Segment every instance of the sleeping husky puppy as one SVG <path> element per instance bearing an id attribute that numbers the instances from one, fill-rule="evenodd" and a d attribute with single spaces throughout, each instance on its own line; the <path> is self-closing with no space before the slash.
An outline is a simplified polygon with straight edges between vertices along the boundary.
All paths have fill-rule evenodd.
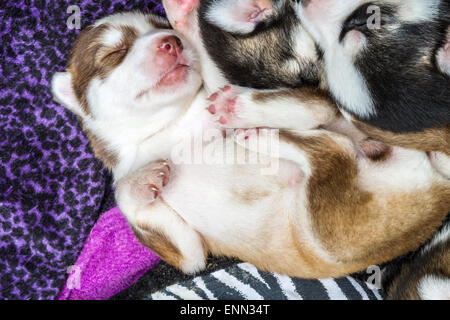
<path id="1" fill-rule="evenodd" d="M 439 151 L 448 155 L 450 151 L 450 89 L 450 79 L 445 73 L 450 67 L 450 40 L 447 29 L 449 24 L 449 2 L 441 0 L 414 0 L 348 1 L 344 4 L 340 1 L 230 0 L 183 0 L 184 5 L 199 6 L 194 19 L 198 19 L 199 31 L 191 34 L 202 38 L 206 50 L 227 80 L 233 84 L 261 89 L 269 89 L 317 84 L 330 91 L 342 111 L 370 136 L 388 143 L 428 151 Z M 380 27 L 376 29 L 366 27 L 371 17 L 370 10 L 380 11 Z M 314 45 L 304 27 L 312 34 L 319 45 Z M 303 26 L 294 17 L 296 12 L 304 22 Z M 307 6 L 317 11 L 308 16 Z M 168 4 L 169 19 L 172 13 Z"/>
<path id="2" fill-rule="evenodd" d="M 306 278 L 319 278 L 344 275 L 393 258 L 415 248 L 431 236 L 445 217 L 450 204 L 450 183 L 434 171 L 425 153 L 401 148 L 389 148 L 380 153 L 379 144 L 367 140 L 355 142 L 343 135 L 322 130 L 302 131 L 282 130 L 277 144 L 272 144 L 278 152 L 270 152 L 259 146 L 267 146 L 271 136 L 267 130 L 239 131 L 224 141 L 224 131 L 206 109 L 206 93 L 202 86 L 198 61 L 189 43 L 173 30 L 168 30 L 167 22 L 151 15 L 129 13 L 112 15 L 83 30 L 73 48 L 67 70 L 54 76 L 52 87 L 55 98 L 78 116 L 96 154 L 114 174 L 117 202 L 139 239 L 169 263 L 190 274 L 205 268 L 205 259 L 208 254 L 231 256 L 252 263 L 261 269 Z M 297 106 L 290 117 L 320 124 L 320 120 L 328 118 Z M 208 162 L 202 153 L 199 161 L 177 157 L 180 151 L 191 152 L 190 140 L 208 152 Z M 279 112 L 273 109 L 266 116 L 278 123 L 282 122 Z M 241 154 L 244 159 L 259 159 L 256 163 L 248 161 L 237 162 L 234 156 Z M 273 162 L 278 163 L 278 169 L 261 174 Z M 374 151 L 384 157 L 374 160 L 367 156 Z M 226 95 L 231 89 L 225 86 L 221 91 Z M 235 161 L 224 163 L 224 157 Z M 210 102 L 221 97 L 211 96 Z M 330 106 L 330 115 L 336 111 Z"/>
<path id="3" fill-rule="evenodd" d="M 341 109 L 350 114 L 360 128 L 371 136 L 385 142 L 428 151 L 440 151 L 450 156 L 450 78 L 445 72 L 450 64 L 450 2 L 446 0 L 353 0 L 347 1 L 315 0 L 313 1 L 297 1 L 296 10 L 304 26 L 314 38 L 324 53 L 323 58 L 328 87 Z"/>

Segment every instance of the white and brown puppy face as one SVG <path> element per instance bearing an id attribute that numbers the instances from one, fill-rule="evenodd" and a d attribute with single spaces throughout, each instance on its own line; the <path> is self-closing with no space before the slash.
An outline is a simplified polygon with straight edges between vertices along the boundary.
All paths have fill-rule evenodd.
<path id="1" fill-rule="evenodd" d="M 102 19 L 82 31 L 72 50 L 67 72 L 55 75 L 53 82 L 53 92 L 56 99 L 82 118 L 97 122 L 121 119 L 125 120 L 131 117 L 144 117 L 150 122 L 155 116 L 166 122 L 172 120 L 164 115 L 168 113 L 167 109 L 181 107 L 179 101 L 192 99 L 202 84 L 195 56 L 188 46 L 169 25 L 166 20 L 157 16 L 135 12 L 118 14 Z"/>
<path id="2" fill-rule="evenodd" d="M 446 0 L 349 0 L 345 1 L 325 0 L 303 0 L 294 5 L 302 23 L 315 39 L 324 52 L 326 74 L 330 91 L 343 108 L 357 118 L 377 127 L 394 132 L 418 132 L 431 128 L 441 128 L 450 122 L 448 104 L 450 100 L 450 78 L 442 72 L 449 64 L 444 60 L 449 55 L 444 51 L 438 53 L 439 48 L 445 48 L 447 27 L 450 22 L 449 15 L 450 3 Z"/>

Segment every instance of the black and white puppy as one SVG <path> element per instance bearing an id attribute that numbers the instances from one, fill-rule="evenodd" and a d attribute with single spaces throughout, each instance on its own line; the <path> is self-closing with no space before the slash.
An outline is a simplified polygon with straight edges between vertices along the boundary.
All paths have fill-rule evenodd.
<path id="1" fill-rule="evenodd" d="M 389 143 L 430 151 L 440 151 L 450 155 L 450 77 L 445 72 L 450 64 L 450 2 L 446 0 L 353 0 L 347 1 L 315 0 L 313 1 L 296 1 L 295 8 L 303 25 L 311 34 L 323 52 L 324 69 L 329 90 L 343 111 L 351 115 L 352 119 L 359 121 L 361 128 L 372 136 Z"/>
<path id="2" fill-rule="evenodd" d="M 239 1 L 239 7 L 234 0 L 201 0 L 198 14 L 199 34 L 209 55 L 220 68 L 226 79 L 233 84 L 261 89 L 271 89 L 316 84 L 329 90 L 343 112 L 370 136 L 388 143 L 428 151 L 450 152 L 449 103 L 450 99 L 448 70 L 450 65 L 448 1 L 434 0 L 417 1 L 413 0 L 351 1 L 344 3 L 334 1 L 313 1 L 247 0 Z M 318 45 L 313 44 L 304 28 L 311 34 Z M 379 22 L 373 16 L 373 12 L 380 14 Z M 368 25 L 374 18 L 376 29 Z M 298 13 L 303 23 L 293 18 Z M 237 12 L 250 12 L 245 15 Z"/>

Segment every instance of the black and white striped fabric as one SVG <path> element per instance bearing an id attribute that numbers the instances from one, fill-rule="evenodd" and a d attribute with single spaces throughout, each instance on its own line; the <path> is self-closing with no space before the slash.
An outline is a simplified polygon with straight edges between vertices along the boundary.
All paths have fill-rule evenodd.
<path id="1" fill-rule="evenodd" d="M 197 277 L 191 280 L 170 286 L 149 296 L 148 300 L 382 300 L 381 292 L 375 288 L 371 288 L 365 283 L 351 277 L 335 279 L 308 280 L 293 278 L 273 273 L 261 272 L 249 263 L 240 263 L 228 268 L 217 271 L 205 276 Z"/>

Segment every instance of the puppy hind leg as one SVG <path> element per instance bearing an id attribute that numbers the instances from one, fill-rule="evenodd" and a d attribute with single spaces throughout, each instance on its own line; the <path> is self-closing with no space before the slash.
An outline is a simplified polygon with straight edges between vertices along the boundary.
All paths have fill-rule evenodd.
<path id="1" fill-rule="evenodd" d="M 149 164 L 117 182 L 115 194 L 119 207 L 127 218 L 135 234 L 142 244 L 156 252 L 162 259 L 187 273 L 194 273 L 205 268 L 206 255 L 200 235 L 193 229 L 162 199 L 161 195 L 163 188 L 168 182 L 170 170 L 166 161 L 160 160 Z"/>
<path id="2" fill-rule="evenodd" d="M 142 244 L 150 248 L 166 262 L 176 267 L 187 274 L 193 274 L 204 269 L 206 265 L 206 252 L 203 246 L 203 241 L 199 234 L 192 228 L 162 199 L 155 200 L 155 202 L 140 209 L 134 213 L 136 220 L 130 223 L 135 234 Z"/>

